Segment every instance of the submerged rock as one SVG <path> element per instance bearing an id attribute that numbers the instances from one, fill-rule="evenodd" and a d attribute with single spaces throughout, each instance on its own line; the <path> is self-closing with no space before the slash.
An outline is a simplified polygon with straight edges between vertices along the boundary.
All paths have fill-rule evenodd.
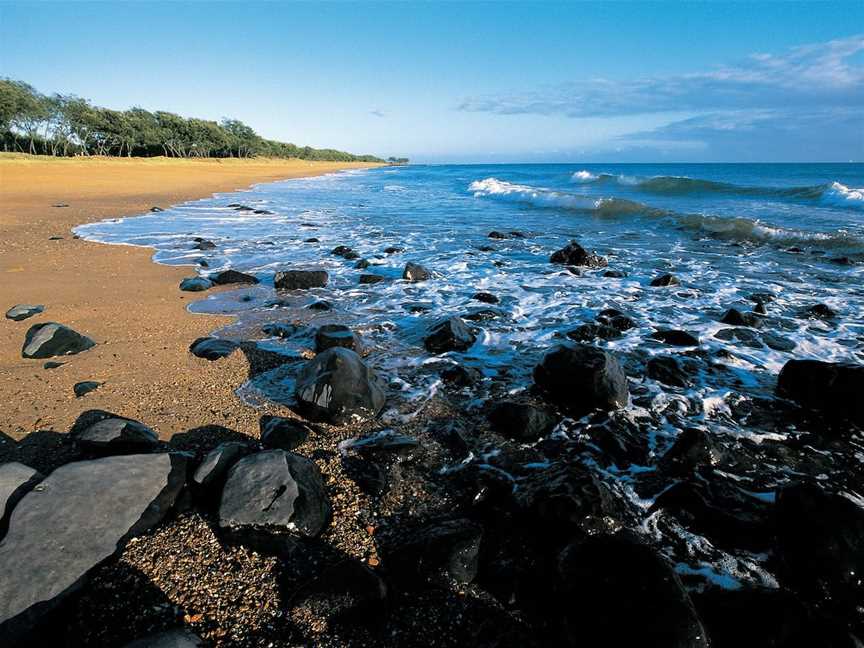
<path id="1" fill-rule="evenodd" d="M 620 338 L 622 334 L 617 328 L 600 324 L 584 324 L 566 333 L 567 337 L 578 342 L 588 342 L 597 339 L 610 340 Z"/>
<path id="2" fill-rule="evenodd" d="M 327 272 L 322 270 L 289 270 L 276 273 L 274 279 L 274 285 L 277 290 L 307 289 L 324 287 L 327 285 L 329 277 Z"/>
<path id="3" fill-rule="evenodd" d="M 208 278 L 212 283 L 218 285 L 241 284 L 255 284 L 259 283 L 259 279 L 254 276 L 231 269 L 209 275 Z"/>
<path id="4" fill-rule="evenodd" d="M 359 347 L 357 337 L 349 327 L 341 324 L 325 324 L 318 328 L 315 335 L 315 344 L 316 352 L 320 353 L 334 347 L 341 347 L 353 350 L 357 350 Z"/>
<path id="5" fill-rule="evenodd" d="M 333 347 L 321 353 L 303 367 L 297 378 L 296 395 L 299 408 L 303 415 L 314 420 L 323 420 L 338 424 L 342 424 L 356 417 L 363 419 L 377 416 L 384 407 L 385 396 L 375 374 L 354 351 L 340 347 Z"/>
<path id="6" fill-rule="evenodd" d="M 541 363 L 536 366 L 533 372 L 534 382 L 550 401 L 565 409 L 573 415 L 580 416 L 597 409 L 606 411 L 620 408 L 627 404 L 629 394 L 626 377 L 617 359 L 610 353 L 589 345 L 561 345 L 546 354 Z"/>
<path id="7" fill-rule="evenodd" d="M 611 327 L 622 332 L 632 329 L 636 325 L 633 319 L 616 309 L 611 308 L 600 311 L 595 318 L 598 324 Z"/>
<path id="8" fill-rule="evenodd" d="M 97 344 L 88 337 L 83 335 L 64 325 L 52 322 L 46 322 L 34 325 L 27 331 L 21 353 L 23 358 L 46 358 L 63 355 L 73 355 L 89 349 Z"/>
<path id="9" fill-rule="evenodd" d="M 202 250 L 202 251 L 211 250 L 215 249 L 217 247 L 215 243 L 211 241 L 202 239 L 198 239 L 195 246 L 193 246 L 193 249 Z"/>
<path id="10" fill-rule="evenodd" d="M 677 285 L 681 284 L 680 283 L 679 279 L 675 276 L 671 274 L 665 274 L 655 278 L 650 281 L 650 286 L 655 287 L 667 287 Z"/>
<path id="11" fill-rule="evenodd" d="M 477 292 L 472 297 L 473 300 L 479 301 L 490 304 L 496 304 L 500 302 L 499 298 L 493 294 L 486 292 Z"/>
<path id="12" fill-rule="evenodd" d="M 213 283 L 209 280 L 203 277 L 196 276 L 194 277 L 188 277 L 183 279 L 178 287 L 182 291 L 196 292 L 205 291 L 212 287 Z"/>
<path id="13" fill-rule="evenodd" d="M 510 401 L 502 401 L 492 405 L 487 414 L 487 418 L 495 431 L 509 438 L 521 441 L 533 441 L 550 433 L 557 423 L 557 419 L 550 411 L 529 404 Z"/>
<path id="14" fill-rule="evenodd" d="M 21 321 L 31 317 L 44 311 L 44 305 L 33 305 L 19 304 L 9 309 L 4 316 L 8 319 L 16 321 Z"/>
<path id="15" fill-rule="evenodd" d="M 354 260 L 360 258 L 360 255 L 351 248 L 347 246 L 341 245 L 334 248 L 331 252 L 331 254 L 341 257 L 347 260 Z"/>
<path id="16" fill-rule="evenodd" d="M 183 456 L 164 453 L 115 457 L 72 463 L 59 467 L 20 501 L 13 511 L 7 536 L 0 545 L 0 633 L 11 645 L 37 628 L 66 599 L 82 587 L 92 570 L 120 553 L 130 539 L 145 532 L 159 522 L 171 508 L 185 482 L 186 461 Z"/>
<path id="17" fill-rule="evenodd" d="M 699 341 L 697 337 L 690 333 L 682 330 L 663 329 L 655 332 L 650 335 L 651 339 L 675 346 L 699 346 Z"/>
<path id="18" fill-rule="evenodd" d="M 238 348 L 238 343 L 228 340 L 211 337 L 203 337 L 197 339 L 190 345 L 189 350 L 195 356 L 206 360 L 213 361 L 226 357 Z"/>
<path id="19" fill-rule="evenodd" d="M 813 360 L 789 360 L 782 369 L 778 377 L 777 394 L 795 401 L 806 408 L 822 411 L 828 416 L 835 419 L 847 419 L 864 426 L 864 365 L 845 363 L 832 363 Z"/>
<path id="20" fill-rule="evenodd" d="M 475 343 L 476 337 L 459 317 L 450 317 L 433 325 L 424 339 L 424 346 L 429 352 L 438 354 L 453 351 L 465 351 Z"/>
<path id="21" fill-rule="evenodd" d="M 837 314 L 834 310 L 825 304 L 820 303 L 806 308 L 801 311 L 801 316 L 814 319 L 829 320 L 836 318 Z"/>
<path id="22" fill-rule="evenodd" d="M 761 327 L 764 320 L 753 313 L 744 313 L 734 308 L 729 308 L 718 321 L 734 326 L 745 326 L 755 328 Z"/>
<path id="23" fill-rule="evenodd" d="M 646 365 L 646 372 L 649 377 L 670 386 L 683 387 L 688 387 L 691 383 L 689 374 L 678 361 L 675 357 L 669 356 L 656 356 L 649 359 Z"/>
<path id="24" fill-rule="evenodd" d="M 361 274 L 359 278 L 359 283 L 362 285 L 368 285 L 380 283 L 386 281 L 386 277 L 376 274 L 367 273 L 365 274 Z"/>
<path id="25" fill-rule="evenodd" d="M 607 261 L 604 257 L 588 252 L 575 241 L 572 241 L 563 248 L 553 253 L 550 258 L 550 262 L 572 266 L 581 266 L 594 268 L 607 267 Z"/>
<path id="26" fill-rule="evenodd" d="M 431 272 L 422 265 L 410 262 L 405 265 L 402 278 L 410 282 L 417 282 L 429 280 L 431 277 Z"/>

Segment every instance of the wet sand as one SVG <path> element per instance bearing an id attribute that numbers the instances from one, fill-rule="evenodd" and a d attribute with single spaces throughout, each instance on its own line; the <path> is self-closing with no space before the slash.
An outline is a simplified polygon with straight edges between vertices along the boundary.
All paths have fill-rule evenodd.
<path id="1" fill-rule="evenodd" d="M 195 273 L 191 268 L 159 266 L 151 262 L 152 249 L 98 244 L 73 238 L 73 226 L 106 218 L 140 214 L 155 206 L 163 207 L 267 181 L 316 175 L 341 169 L 366 167 L 370 164 L 310 162 L 298 160 L 200 160 L 83 158 L 52 159 L 0 154 L 0 311 L 17 304 L 44 304 L 45 312 L 21 322 L 0 318 L 0 392 L 4 400 L 0 416 L 0 434 L 17 440 L 36 430 L 67 431 L 81 411 L 102 408 L 143 422 L 157 431 L 163 439 L 198 426 L 216 424 L 249 434 L 257 434 L 259 412 L 242 404 L 233 393 L 247 375 L 248 363 L 240 352 L 214 363 L 194 357 L 188 351 L 189 343 L 227 322 L 225 317 L 194 315 L 185 311 L 189 303 L 203 295 L 178 291 L 180 279 Z M 52 358 L 65 364 L 55 369 L 43 369 L 45 360 L 22 359 L 21 348 L 26 332 L 33 323 L 57 321 L 93 338 L 98 346 L 78 355 Z M 99 389 L 77 399 L 72 385 L 87 379 L 105 383 Z"/>

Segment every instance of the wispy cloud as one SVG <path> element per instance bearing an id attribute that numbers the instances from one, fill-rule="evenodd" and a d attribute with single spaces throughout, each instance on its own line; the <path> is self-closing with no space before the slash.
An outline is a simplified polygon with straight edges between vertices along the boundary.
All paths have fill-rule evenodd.
<path id="1" fill-rule="evenodd" d="M 369 111 L 371 115 L 375 116 L 376 117 L 383 118 L 387 115 L 386 114 L 385 112 L 379 109 L 374 109 Z"/>

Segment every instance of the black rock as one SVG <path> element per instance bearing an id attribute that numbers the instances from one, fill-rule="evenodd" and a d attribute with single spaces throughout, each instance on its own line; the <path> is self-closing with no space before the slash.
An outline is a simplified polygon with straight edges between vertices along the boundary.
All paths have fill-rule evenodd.
<path id="1" fill-rule="evenodd" d="M 96 343 L 88 337 L 83 335 L 64 325 L 52 322 L 46 322 L 33 325 L 27 332 L 21 354 L 25 358 L 48 358 L 56 356 L 77 354 L 93 347 Z"/>
<path id="2" fill-rule="evenodd" d="M 683 387 L 688 387 L 691 381 L 688 373 L 682 366 L 677 359 L 671 356 L 656 356 L 649 359 L 646 365 L 646 372 L 649 377 L 670 386 Z"/>
<path id="3" fill-rule="evenodd" d="M 482 374 L 479 370 L 472 368 L 467 368 L 461 365 L 452 365 L 441 371 L 440 375 L 443 381 L 450 386 L 459 388 L 471 386 L 482 378 Z"/>
<path id="4" fill-rule="evenodd" d="M 59 467 L 18 503 L 11 516 L 8 533 L 0 546 L 0 635 L 11 646 L 42 624 L 49 614 L 83 586 L 92 571 L 120 553 L 130 539 L 143 533 L 159 522 L 171 509 L 185 482 L 187 461 L 182 455 L 151 454 L 115 457 L 72 463 Z"/>
<path id="5" fill-rule="evenodd" d="M 219 445 L 208 453 L 194 472 L 191 482 L 199 492 L 203 492 L 208 495 L 212 495 L 217 492 L 221 492 L 221 488 L 230 469 L 235 463 L 252 452 L 252 448 L 246 444 L 238 442 L 226 442 Z"/>
<path id="6" fill-rule="evenodd" d="M 327 285 L 329 277 L 327 272 L 322 270 L 290 270 L 276 273 L 274 279 L 274 285 L 277 290 L 284 290 L 307 289 L 324 287 Z"/>
<path id="7" fill-rule="evenodd" d="M 84 382 L 79 382 L 73 385 L 73 391 L 76 397 L 81 397 L 99 388 L 103 384 L 95 381 L 82 381 Z"/>
<path id="8" fill-rule="evenodd" d="M 385 396 L 375 374 L 354 351 L 335 346 L 319 354 L 302 368 L 297 378 L 296 395 L 299 408 L 303 415 L 314 420 L 318 419 L 340 424 L 358 417 L 362 419 L 376 417 L 384 407 Z"/>
<path id="9" fill-rule="evenodd" d="M 259 279 L 251 275 L 234 270 L 230 269 L 209 275 L 208 278 L 212 283 L 217 285 L 240 284 L 255 284 L 259 283 Z"/>
<path id="10" fill-rule="evenodd" d="M 841 494 L 825 492 L 816 485 L 800 484 L 781 488 L 777 494 L 777 529 L 776 552 L 780 560 L 782 581 L 808 600 L 851 611 L 864 600 L 864 581 L 861 576 L 864 572 L 864 507 Z"/>
<path id="11" fill-rule="evenodd" d="M 563 640 L 570 646 L 662 646 L 666 648 L 708 648 L 709 640 L 689 596 L 669 564 L 654 549 L 623 533 L 611 536 L 601 535 L 567 546 L 561 554 L 559 564 L 560 591 L 556 598 L 561 613 Z"/>
<path id="12" fill-rule="evenodd" d="M 311 431 L 310 427 L 300 420 L 270 415 L 263 415 L 259 421 L 261 443 L 268 448 L 292 451 L 306 441 Z"/>
<path id="13" fill-rule="evenodd" d="M 399 253 L 404 252 L 405 248 L 396 246 L 392 246 L 390 247 L 385 248 L 383 252 L 388 255 L 396 254 Z"/>
<path id="14" fill-rule="evenodd" d="M 386 277 L 376 274 L 368 274 L 361 274 L 359 278 L 359 283 L 363 285 L 368 285 L 380 283 L 385 281 Z"/>
<path id="15" fill-rule="evenodd" d="M 624 272 L 619 270 L 607 270 L 603 275 L 604 277 L 609 278 L 624 278 L 628 275 Z"/>
<path id="16" fill-rule="evenodd" d="M 146 636 L 126 644 L 123 648 L 202 648 L 205 644 L 199 637 L 185 628 L 179 628 L 159 632 Z"/>
<path id="17" fill-rule="evenodd" d="M 688 475 L 698 468 L 705 466 L 714 466 L 718 464 L 723 456 L 719 446 L 715 444 L 707 432 L 697 428 L 687 428 L 680 433 L 671 447 L 660 459 L 658 463 L 658 468 L 665 473 L 672 475 Z"/>
<path id="18" fill-rule="evenodd" d="M 21 321 L 40 313 L 44 311 L 44 305 L 36 305 L 18 304 L 9 309 L 4 316 L 8 319 L 16 321 Z"/>
<path id="19" fill-rule="evenodd" d="M 212 282 L 204 277 L 195 276 L 184 278 L 180 283 L 179 288 L 181 291 L 196 292 L 205 291 L 212 287 Z"/>
<path id="20" fill-rule="evenodd" d="M 789 360 L 782 369 L 778 378 L 777 393 L 798 403 L 806 408 L 821 411 L 827 416 L 837 419 L 848 419 L 860 425 L 864 424 L 864 365 L 845 363 L 831 363 L 814 360 Z"/>
<path id="21" fill-rule="evenodd" d="M 491 231 L 488 235 L 489 238 L 501 240 L 510 238 L 508 235 L 498 231 Z"/>
<path id="22" fill-rule="evenodd" d="M 358 350 L 359 344 L 356 336 L 349 327 L 339 324 L 325 324 L 318 328 L 315 335 L 315 342 L 316 352 L 320 353 L 334 347 L 341 347 L 353 350 Z"/>
<path id="23" fill-rule="evenodd" d="M 632 329 L 636 325 L 633 319 L 616 309 L 615 308 L 605 309 L 599 312 L 596 317 L 596 321 L 600 324 L 614 328 L 622 332 Z"/>
<path id="24" fill-rule="evenodd" d="M 561 345 L 548 352 L 533 372 L 534 382 L 550 401 L 578 417 L 597 409 L 606 411 L 626 406 L 629 394 L 626 376 L 614 355 L 593 346 L 581 345 Z"/>
<path id="25" fill-rule="evenodd" d="M 478 322 L 496 319 L 505 315 L 504 311 L 493 309 L 481 309 L 477 310 L 473 310 L 463 315 L 461 319 Z"/>
<path id="26" fill-rule="evenodd" d="M 371 263 L 366 259 L 359 259 L 355 264 L 355 269 L 366 269 L 370 267 Z"/>
<path id="27" fill-rule="evenodd" d="M 0 541 L 4 537 L 8 528 L 9 519 L 15 506 L 30 490 L 44 478 L 36 469 L 17 462 L 0 463 Z"/>
<path id="28" fill-rule="evenodd" d="M 500 299 L 496 296 L 490 293 L 486 292 L 478 292 L 473 295 L 471 299 L 478 301 L 490 304 L 496 304 L 500 302 Z"/>
<path id="29" fill-rule="evenodd" d="M 139 422 L 131 419 L 112 415 L 82 427 L 76 424 L 70 433 L 83 450 L 104 455 L 116 455 L 150 451 L 158 446 L 158 435 L 151 429 Z M 84 415 L 78 418 L 80 422 Z"/>
<path id="30" fill-rule="evenodd" d="M 406 264 L 403 273 L 402 278 L 410 282 L 417 282 L 429 280 L 431 277 L 431 272 L 423 266 L 415 263 L 410 262 Z"/>
<path id="31" fill-rule="evenodd" d="M 201 250 L 211 250 L 217 247 L 215 243 L 211 241 L 207 240 L 199 240 L 194 247 L 194 249 Z"/>
<path id="32" fill-rule="evenodd" d="M 319 300 L 308 305 L 307 308 L 311 310 L 320 311 L 328 311 L 332 310 L 332 305 L 328 302 L 324 300 Z"/>
<path id="33" fill-rule="evenodd" d="M 651 280 L 650 285 L 653 287 L 667 287 L 681 284 L 678 278 L 671 274 L 664 274 Z"/>
<path id="34" fill-rule="evenodd" d="M 487 414 L 487 418 L 495 431 L 509 438 L 526 442 L 534 441 L 549 434 L 557 423 L 557 419 L 550 411 L 529 404 L 510 401 L 502 401 L 492 405 Z"/>
<path id="35" fill-rule="evenodd" d="M 203 337 L 195 340 L 189 347 L 190 352 L 197 357 L 213 361 L 226 357 L 238 348 L 238 343 L 228 340 L 211 337 Z"/>
<path id="36" fill-rule="evenodd" d="M 352 260 L 360 258 L 359 254 L 355 252 L 352 248 L 347 246 L 341 245 L 334 248 L 331 252 L 331 254 L 341 257 L 347 260 Z"/>
<path id="37" fill-rule="evenodd" d="M 815 319 L 828 320 L 834 319 L 838 314 L 831 308 L 824 304 L 820 303 L 809 307 L 800 312 L 802 316 Z"/>
<path id="38" fill-rule="evenodd" d="M 761 333 L 761 340 L 765 345 L 774 350 L 784 352 L 789 352 L 795 349 L 797 345 L 795 342 L 787 338 L 769 332 Z"/>
<path id="39" fill-rule="evenodd" d="M 388 485 L 388 475 L 383 467 L 368 458 L 353 454 L 342 454 L 340 458 L 342 467 L 346 475 L 366 494 L 376 496 L 381 494 Z"/>
<path id="40" fill-rule="evenodd" d="M 772 293 L 762 292 L 757 292 L 751 294 L 747 296 L 748 299 L 756 304 L 764 305 L 769 303 L 773 301 L 775 297 Z"/>
<path id="41" fill-rule="evenodd" d="M 609 340 L 620 338 L 622 334 L 617 328 L 600 324 L 584 324 L 566 333 L 567 337 L 578 342 L 587 342 L 592 341 L 598 338 L 600 339 Z"/>
<path id="42" fill-rule="evenodd" d="M 161 208 L 157 206 L 154 206 L 150 208 L 150 212 L 155 213 L 163 212 L 164 210 Z"/>
<path id="43" fill-rule="evenodd" d="M 291 323 L 274 322 L 263 325 L 262 327 L 262 332 L 270 336 L 277 337 L 285 339 L 293 337 L 304 331 L 304 327 L 300 325 Z M 205 340 L 209 338 L 201 338 Z"/>
<path id="44" fill-rule="evenodd" d="M 761 303 L 756 303 L 753 308 L 753 313 L 760 315 L 767 315 L 767 310 L 765 304 Z"/>
<path id="45" fill-rule="evenodd" d="M 322 477 L 315 463 L 307 458 L 281 450 L 270 450 L 253 454 L 238 461 L 231 469 L 223 490 L 219 510 L 219 522 L 221 527 L 254 527 L 298 534 L 311 537 L 317 537 L 329 522 L 330 506 Z"/>
<path id="46" fill-rule="evenodd" d="M 720 322 L 734 326 L 745 326 L 755 328 L 761 327 L 763 323 L 763 319 L 752 313 L 743 313 L 737 309 L 733 308 L 729 308 L 720 319 Z"/>
<path id="47" fill-rule="evenodd" d="M 368 457 L 385 455 L 403 458 L 411 458 L 422 452 L 422 448 L 416 438 L 398 433 L 391 429 L 385 429 L 364 436 L 351 438 L 339 443 L 339 450 L 344 454 L 357 454 Z"/>
<path id="48" fill-rule="evenodd" d="M 43 369 L 49 370 L 58 368 L 64 365 L 65 363 L 64 362 L 48 361 L 43 364 Z"/>
<path id="49" fill-rule="evenodd" d="M 383 579 L 374 571 L 359 561 L 348 559 L 327 568 L 311 582 L 301 587 L 292 597 L 291 606 L 302 605 L 303 609 L 322 610 L 322 615 L 337 623 L 368 624 L 370 620 L 379 620 L 387 611 L 388 588 Z"/>
<path id="50" fill-rule="evenodd" d="M 587 251 L 574 241 L 571 241 L 568 245 L 552 254 L 549 260 L 553 263 L 574 266 L 582 266 L 596 268 L 608 266 L 605 258 Z"/>
<path id="51" fill-rule="evenodd" d="M 750 348 L 759 349 L 763 347 L 762 337 L 756 332 L 747 328 L 739 327 L 733 328 L 722 329 L 714 333 L 714 338 L 726 341 L 735 341 Z"/>
<path id="52" fill-rule="evenodd" d="M 677 346 L 699 346 L 699 339 L 692 334 L 688 332 L 680 330 L 665 329 L 654 332 L 650 335 L 651 339 L 657 340 L 670 345 Z"/>
<path id="53" fill-rule="evenodd" d="M 424 340 L 424 346 L 429 352 L 438 354 L 453 351 L 465 351 L 475 343 L 476 337 L 459 317 L 452 317 L 433 324 Z"/>
<path id="54" fill-rule="evenodd" d="M 303 240 L 304 243 L 319 243 L 320 239 L 313 237 L 311 237 Z"/>

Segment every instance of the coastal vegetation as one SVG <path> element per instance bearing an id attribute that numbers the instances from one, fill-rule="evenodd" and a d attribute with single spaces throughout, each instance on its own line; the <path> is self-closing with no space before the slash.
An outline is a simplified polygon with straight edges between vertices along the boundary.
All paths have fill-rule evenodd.
<path id="1" fill-rule="evenodd" d="M 25 82 L 11 79 L 0 79 L 0 136 L 3 151 L 62 157 L 88 155 L 131 157 L 224 158 L 272 157 L 324 161 L 384 162 L 373 155 L 357 155 L 333 149 L 319 149 L 266 139 L 240 120 L 225 118 L 219 122 L 195 118 L 188 118 L 166 111 L 151 112 L 139 107 L 123 111 L 94 106 L 89 100 L 72 95 L 42 94 Z"/>

